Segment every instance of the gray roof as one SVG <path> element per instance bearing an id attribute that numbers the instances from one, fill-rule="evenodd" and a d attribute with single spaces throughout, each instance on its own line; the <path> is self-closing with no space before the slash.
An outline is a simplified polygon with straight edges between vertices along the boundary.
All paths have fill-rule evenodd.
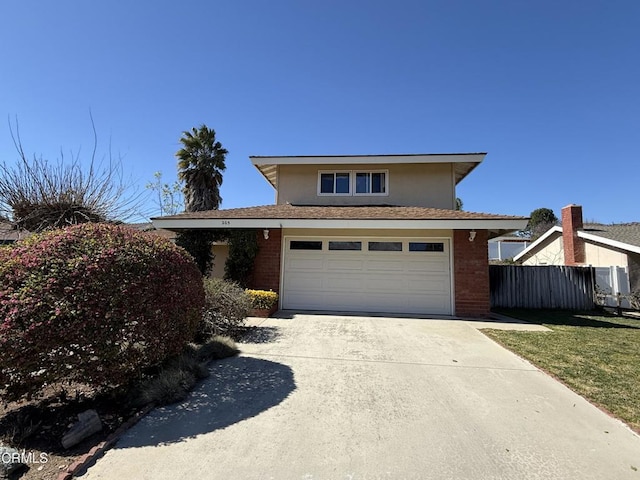
<path id="1" fill-rule="evenodd" d="M 601 224 L 585 224 L 583 229 L 584 233 L 598 236 L 635 246 L 640 248 L 640 222 L 635 222 L 633 223 L 613 224 L 609 225 Z"/>
<path id="2" fill-rule="evenodd" d="M 168 230 L 156 228 L 151 222 L 147 222 L 143 223 L 134 223 L 124 224 L 136 230 L 144 232 L 151 233 L 170 240 L 175 240 L 176 236 L 176 233 Z"/>
<path id="3" fill-rule="evenodd" d="M 27 231 L 15 229 L 11 223 L 0 219 L 0 244 L 5 244 L 12 243 L 16 241 L 26 237 L 31 234 Z"/>

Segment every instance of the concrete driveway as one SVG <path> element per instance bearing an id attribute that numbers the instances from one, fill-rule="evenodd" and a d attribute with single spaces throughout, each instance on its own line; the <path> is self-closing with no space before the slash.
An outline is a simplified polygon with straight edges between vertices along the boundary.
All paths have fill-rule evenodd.
<path id="1" fill-rule="evenodd" d="M 262 327 L 242 346 L 242 356 L 212 364 L 212 375 L 184 403 L 155 410 L 125 435 L 118 444 L 84 474 L 83 479 L 412 479 L 640 479 L 640 437 L 525 361 L 502 348 L 477 331 L 482 323 L 448 320 L 290 314 L 278 318 L 256 321 Z M 503 328 L 519 328 L 523 325 L 494 325 Z"/>

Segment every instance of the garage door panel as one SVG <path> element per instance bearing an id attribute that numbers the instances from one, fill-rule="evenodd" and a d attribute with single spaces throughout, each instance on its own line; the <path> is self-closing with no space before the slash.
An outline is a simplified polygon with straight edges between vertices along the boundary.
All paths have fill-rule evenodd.
<path id="1" fill-rule="evenodd" d="M 448 299 L 446 300 L 439 296 L 429 298 L 429 299 L 409 297 L 408 311 L 418 313 L 424 309 L 424 304 L 428 302 L 429 308 L 429 313 L 435 314 L 446 315 L 450 314 L 451 308 Z"/>
<path id="2" fill-rule="evenodd" d="M 361 274 L 356 275 L 346 276 L 328 276 L 325 283 L 325 291 L 351 291 L 355 292 L 364 291 L 365 287 L 365 280 Z"/>
<path id="3" fill-rule="evenodd" d="M 408 241 L 394 238 L 393 242 L 403 242 L 402 252 L 326 250 L 329 239 L 312 239 L 323 242 L 325 251 L 285 250 L 285 267 L 282 298 L 283 308 L 306 310 L 334 310 L 390 313 L 451 314 L 451 283 L 449 241 L 444 241 L 444 252 L 410 252 L 407 247 Z M 368 238 L 342 237 L 341 241 L 368 242 Z"/>
<path id="4" fill-rule="evenodd" d="M 327 310 L 327 305 L 331 305 L 331 309 L 344 310 L 352 310 L 356 311 L 358 310 L 362 311 L 366 305 L 363 301 L 363 296 L 357 296 L 347 292 L 327 292 L 324 296 L 324 301 L 322 309 Z"/>
<path id="5" fill-rule="evenodd" d="M 320 271 L 324 269 L 324 260 L 322 257 L 314 258 L 303 258 L 289 257 L 287 263 L 287 270 L 299 270 L 301 271 L 316 270 Z"/>
<path id="6" fill-rule="evenodd" d="M 354 271 L 361 272 L 363 268 L 363 260 L 335 259 L 329 259 L 327 261 L 326 268 L 330 271 Z M 328 253 L 329 255 L 332 253 Z"/>
<path id="7" fill-rule="evenodd" d="M 424 296 L 426 300 L 431 297 L 437 297 L 435 296 L 446 298 L 447 302 L 449 299 L 450 289 L 446 288 L 439 285 L 430 285 L 426 288 L 419 289 L 417 286 L 407 290 L 406 295 L 417 295 Z"/>
<path id="8" fill-rule="evenodd" d="M 311 293 L 302 291 L 298 291 L 294 292 L 291 292 L 291 299 L 289 304 L 284 308 L 307 310 L 311 309 L 318 310 L 324 309 L 323 305 L 326 305 L 323 301 L 321 296 L 315 295 Z"/>
<path id="9" fill-rule="evenodd" d="M 411 259 L 403 261 L 404 270 L 408 272 L 437 272 L 449 275 L 449 262 L 447 257 L 442 259 L 416 260 Z"/>
<path id="10" fill-rule="evenodd" d="M 412 292 L 424 292 L 426 295 L 431 294 L 448 294 L 450 291 L 449 279 L 435 276 L 434 277 L 414 279 L 409 283 L 408 289 Z"/>
<path id="11" fill-rule="evenodd" d="M 402 278 L 397 275 L 389 275 L 382 277 L 375 277 L 371 276 L 367 278 L 365 282 L 366 288 L 368 290 L 384 293 L 388 292 L 392 292 L 395 294 L 406 289 L 406 279 Z"/>
<path id="12" fill-rule="evenodd" d="M 382 277 L 369 276 L 366 280 L 366 288 L 379 290 L 396 292 L 400 291 L 409 294 L 416 293 L 433 292 L 437 294 L 448 294 L 450 290 L 450 282 L 448 277 L 440 274 L 405 275 L 395 274 Z"/>
<path id="13" fill-rule="evenodd" d="M 305 273 L 291 272 L 285 284 L 285 290 L 300 291 L 313 290 L 321 292 L 323 288 L 323 278 L 320 276 L 311 276 Z"/>
<path id="14" fill-rule="evenodd" d="M 366 305 L 375 305 L 380 304 L 380 308 L 384 311 L 390 312 L 407 311 L 408 302 L 406 296 L 392 293 L 379 293 L 373 294 L 369 293 L 366 298 Z"/>
<path id="15" fill-rule="evenodd" d="M 370 272 L 400 272 L 404 271 L 404 266 L 401 258 L 396 258 L 394 259 L 370 259 L 366 261 L 365 269 Z"/>

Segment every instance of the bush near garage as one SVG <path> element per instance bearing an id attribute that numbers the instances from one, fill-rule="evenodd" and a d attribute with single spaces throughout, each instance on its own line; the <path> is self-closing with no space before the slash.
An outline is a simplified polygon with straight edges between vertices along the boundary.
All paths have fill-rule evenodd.
<path id="1" fill-rule="evenodd" d="M 207 338 L 213 335 L 222 334 L 230 334 L 239 327 L 242 326 L 251 308 L 251 299 L 244 290 L 238 284 L 221 279 L 212 277 L 208 277 L 204 279 L 205 299 L 205 306 L 202 321 L 200 325 L 198 336 L 200 338 Z"/>
<path id="2" fill-rule="evenodd" d="M 272 291 L 247 289 L 246 292 L 251 299 L 252 303 L 252 308 L 257 309 L 270 309 L 277 305 L 278 299 L 278 294 Z"/>
<path id="3" fill-rule="evenodd" d="M 77 382 L 90 385 L 101 390 L 123 385 L 140 376 L 143 370 L 179 353 L 196 333 L 204 303 L 204 294 L 201 275 L 190 256 L 167 240 L 121 226 L 105 224 L 83 224 L 32 236 L 10 248 L 0 250 L 0 394 L 6 401 L 36 394 L 50 383 Z"/>

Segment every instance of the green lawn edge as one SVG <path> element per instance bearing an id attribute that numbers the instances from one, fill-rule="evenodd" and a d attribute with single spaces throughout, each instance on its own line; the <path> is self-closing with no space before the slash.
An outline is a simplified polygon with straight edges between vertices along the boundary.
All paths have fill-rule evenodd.
<path id="1" fill-rule="evenodd" d="M 501 330 L 486 328 L 481 331 L 494 341 L 530 362 L 568 387 L 604 411 L 624 422 L 635 431 L 640 433 L 640 339 L 640 319 L 612 315 L 602 312 L 581 312 L 557 310 L 515 310 L 500 309 L 498 313 L 529 322 L 546 326 L 551 330 L 546 332 Z"/>

